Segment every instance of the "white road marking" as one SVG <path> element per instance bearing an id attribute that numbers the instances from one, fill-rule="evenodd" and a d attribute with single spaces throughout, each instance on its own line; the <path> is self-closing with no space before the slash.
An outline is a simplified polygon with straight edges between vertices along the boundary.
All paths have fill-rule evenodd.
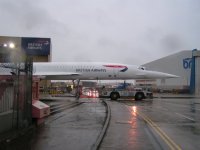
<path id="1" fill-rule="evenodd" d="M 184 115 L 179 113 L 176 113 L 176 114 L 185 118 L 192 121 L 196 121 L 194 119 Z"/>

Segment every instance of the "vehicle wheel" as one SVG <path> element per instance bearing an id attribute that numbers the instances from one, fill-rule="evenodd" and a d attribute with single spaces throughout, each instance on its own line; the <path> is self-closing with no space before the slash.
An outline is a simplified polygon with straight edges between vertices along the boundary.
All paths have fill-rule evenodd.
<path id="1" fill-rule="evenodd" d="M 119 97 L 119 93 L 115 92 L 112 92 L 110 96 L 111 100 L 117 100 Z"/>
<path id="2" fill-rule="evenodd" d="M 144 98 L 144 94 L 140 92 L 138 92 L 137 94 L 136 92 L 135 99 L 136 100 L 142 100 Z"/>

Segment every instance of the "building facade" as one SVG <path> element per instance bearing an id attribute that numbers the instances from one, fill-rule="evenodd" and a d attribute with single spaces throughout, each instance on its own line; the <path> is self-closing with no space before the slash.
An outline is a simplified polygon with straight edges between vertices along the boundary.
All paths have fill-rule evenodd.
<path id="1" fill-rule="evenodd" d="M 42 62 L 46 62 L 50 61 L 51 55 L 51 39 L 49 38 L 18 37 L 0 36 L 0 67 L 1 71 L 0 80 L 0 120 L 1 124 L 0 129 L 0 134 L 8 131 L 12 131 L 25 128 L 29 126 L 32 122 L 32 78 L 32 61 L 37 62 L 37 61 Z M 6 70 L 12 70 L 10 75 L 8 75 Z"/>
<path id="2" fill-rule="evenodd" d="M 145 85 L 151 86 L 155 88 L 166 90 L 177 90 L 190 91 L 191 84 L 191 80 L 195 80 L 195 85 L 196 93 L 199 93 L 199 67 L 200 62 L 199 61 L 200 57 L 195 57 L 195 73 L 192 77 L 191 74 L 191 68 L 193 67 L 192 62 L 193 51 L 191 50 L 186 50 L 179 52 L 156 60 L 143 65 L 147 70 L 151 70 L 164 72 L 172 74 L 179 76 L 179 78 L 164 79 L 160 79 L 153 81 L 151 79 L 150 83 L 148 80 L 136 80 L 136 84 L 141 85 Z M 199 53 L 199 50 L 195 52 Z"/>

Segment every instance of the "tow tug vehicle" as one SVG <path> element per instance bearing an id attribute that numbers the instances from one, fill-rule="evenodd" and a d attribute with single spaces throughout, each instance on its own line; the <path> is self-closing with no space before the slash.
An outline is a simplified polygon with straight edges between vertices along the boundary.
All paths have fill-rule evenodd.
<path id="1" fill-rule="evenodd" d="M 112 100 L 116 100 L 120 98 L 134 98 L 136 100 L 142 100 L 146 98 L 151 98 L 149 99 L 153 98 L 153 93 L 147 90 L 143 90 L 142 88 L 130 88 L 126 87 L 124 88 L 103 88 L 99 93 L 99 97 L 102 98 L 110 98 Z"/>

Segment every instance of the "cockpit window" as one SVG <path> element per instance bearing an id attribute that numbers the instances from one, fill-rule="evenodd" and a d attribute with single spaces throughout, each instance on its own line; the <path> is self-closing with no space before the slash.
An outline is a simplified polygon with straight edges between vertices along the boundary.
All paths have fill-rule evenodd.
<path id="1" fill-rule="evenodd" d="M 146 68 L 142 66 L 141 67 L 140 65 L 138 69 L 142 70 L 146 70 Z"/>

